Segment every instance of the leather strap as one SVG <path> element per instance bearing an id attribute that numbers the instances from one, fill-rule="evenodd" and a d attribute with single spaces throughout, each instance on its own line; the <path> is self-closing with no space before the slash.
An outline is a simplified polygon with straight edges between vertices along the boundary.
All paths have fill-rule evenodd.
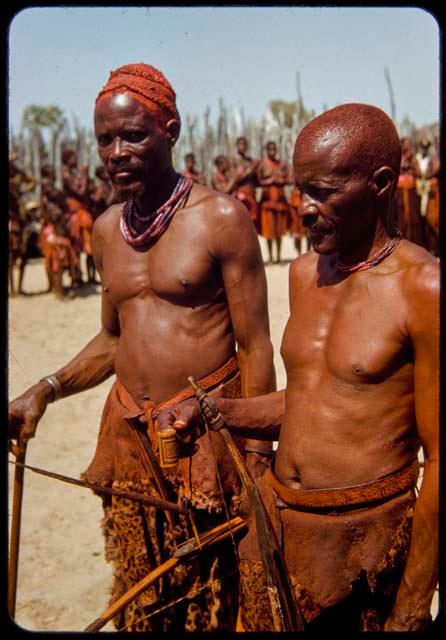
<path id="1" fill-rule="evenodd" d="M 373 482 L 345 487 L 322 489 L 292 489 L 284 485 L 279 481 L 270 468 L 265 471 L 265 477 L 281 500 L 289 507 L 297 507 L 310 509 L 344 507 L 349 506 L 366 506 L 372 503 L 385 500 L 395 496 L 415 486 L 418 478 L 419 470 L 418 459 L 401 470 L 395 473 Z"/>

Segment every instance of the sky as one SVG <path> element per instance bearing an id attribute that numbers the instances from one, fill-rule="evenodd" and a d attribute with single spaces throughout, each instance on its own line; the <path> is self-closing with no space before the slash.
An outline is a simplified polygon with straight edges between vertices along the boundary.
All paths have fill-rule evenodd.
<path id="1" fill-rule="evenodd" d="M 305 106 L 319 112 L 345 102 L 363 102 L 376 105 L 391 115 L 390 102 L 384 71 L 387 66 L 393 84 L 398 122 L 406 115 L 418 126 L 434 123 L 439 119 L 439 28 L 433 16 L 418 8 L 363 7 L 349 8 L 260 7 L 36 7 L 26 9 L 15 15 L 9 27 L 9 123 L 13 131 L 19 130 L 24 109 L 31 104 L 43 106 L 58 105 L 71 120 L 73 113 L 83 127 L 93 129 L 94 100 L 112 69 L 131 62 L 145 62 L 160 68 L 177 92 L 177 104 L 183 120 L 187 114 L 201 116 L 208 104 L 211 108 L 211 122 L 215 118 L 220 97 L 231 107 L 244 110 L 245 117 L 257 119 L 263 116 L 271 99 L 296 100 L 296 71 L 299 75 Z"/>

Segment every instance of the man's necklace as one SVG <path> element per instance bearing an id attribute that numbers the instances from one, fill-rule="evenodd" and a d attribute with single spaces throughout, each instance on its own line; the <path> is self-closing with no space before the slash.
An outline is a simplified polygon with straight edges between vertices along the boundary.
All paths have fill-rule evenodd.
<path id="1" fill-rule="evenodd" d="M 337 260 L 336 265 L 337 269 L 342 272 L 349 273 L 368 269 L 377 265 L 385 258 L 393 252 L 398 245 L 402 238 L 402 234 L 399 230 L 396 235 L 392 238 L 375 254 L 367 260 L 351 265 L 347 265 Z"/>
<path id="2" fill-rule="evenodd" d="M 132 246 L 140 246 L 152 244 L 164 233 L 176 212 L 184 205 L 193 183 L 191 179 L 179 175 L 174 189 L 168 200 L 158 208 L 156 212 L 147 216 L 142 216 L 139 211 L 138 206 L 135 200 L 131 198 L 126 202 L 121 213 L 120 222 L 120 230 L 125 241 Z M 139 232 L 136 227 L 136 223 L 145 227 L 144 231 Z"/>

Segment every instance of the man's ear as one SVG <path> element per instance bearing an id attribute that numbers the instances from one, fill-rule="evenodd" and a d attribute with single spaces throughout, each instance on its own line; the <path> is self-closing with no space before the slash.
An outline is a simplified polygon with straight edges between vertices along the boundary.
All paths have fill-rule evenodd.
<path id="1" fill-rule="evenodd" d="M 170 147 L 173 147 L 177 141 L 179 136 L 181 127 L 180 122 L 176 119 L 170 119 L 166 124 L 166 134 Z"/>
<path id="2" fill-rule="evenodd" d="M 372 180 L 372 187 L 377 198 L 381 198 L 388 197 L 394 188 L 395 182 L 395 174 L 393 170 L 388 166 L 382 166 L 373 173 Z"/>

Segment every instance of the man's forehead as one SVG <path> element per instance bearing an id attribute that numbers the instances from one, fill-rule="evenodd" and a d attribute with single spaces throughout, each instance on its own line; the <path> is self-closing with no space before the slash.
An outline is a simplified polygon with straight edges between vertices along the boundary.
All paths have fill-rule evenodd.
<path id="1" fill-rule="evenodd" d="M 109 123 L 115 125 L 122 126 L 132 121 L 147 127 L 151 127 L 157 125 L 157 120 L 154 114 L 146 107 L 131 96 L 124 93 L 121 93 L 110 96 L 106 96 L 100 99 L 96 104 L 94 115 L 95 128 L 102 127 L 107 127 Z"/>
<path id="2" fill-rule="evenodd" d="M 338 140 L 326 137 L 311 136 L 311 137 L 306 136 L 297 140 L 294 151 L 294 163 L 303 164 L 311 164 L 315 162 L 332 164 L 334 159 L 338 157 L 341 147 Z"/>
<path id="3" fill-rule="evenodd" d="M 109 109 L 123 111 L 146 113 L 150 115 L 149 109 L 144 105 L 129 94 L 130 93 L 122 92 L 102 97 L 96 104 L 96 112 L 105 109 Z"/>

